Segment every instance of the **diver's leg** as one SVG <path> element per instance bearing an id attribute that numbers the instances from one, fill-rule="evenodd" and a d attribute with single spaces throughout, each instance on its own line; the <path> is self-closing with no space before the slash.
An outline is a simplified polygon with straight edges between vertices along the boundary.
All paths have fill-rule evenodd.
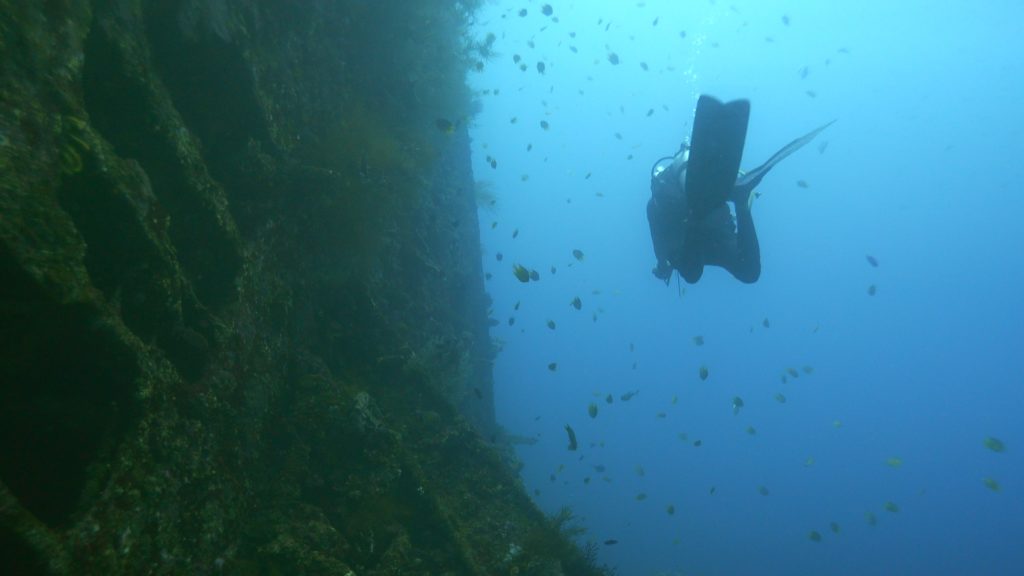
<path id="1" fill-rule="evenodd" d="M 739 281 L 746 283 L 754 283 L 760 278 L 761 266 L 759 244 L 753 220 L 750 209 L 743 203 L 736 203 L 737 236 L 737 251 L 733 262 L 726 267 Z"/>

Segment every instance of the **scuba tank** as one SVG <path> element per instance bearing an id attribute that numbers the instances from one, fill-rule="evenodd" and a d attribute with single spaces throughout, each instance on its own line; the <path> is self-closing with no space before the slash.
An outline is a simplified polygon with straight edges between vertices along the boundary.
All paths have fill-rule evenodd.
<path id="1" fill-rule="evenodd" d="M 651 171 L 651 193 L 657 202 L 685 203 L 685 172 L 689 154 L 689 146 L 684 142 L 676 156 L 659 158 L 653 165 Z"/>

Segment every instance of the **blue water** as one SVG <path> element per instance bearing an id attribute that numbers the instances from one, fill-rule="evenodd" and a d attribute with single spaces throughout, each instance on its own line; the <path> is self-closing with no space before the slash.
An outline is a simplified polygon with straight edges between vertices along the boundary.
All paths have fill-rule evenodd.
<path id="1" fill-rule="evenodd" d="M 479 14 L 473 36 L 495 33 L 495 57 L 469 79 L 482 105 L 471 126 L 475 175 L 498 199 L 480 211 L 487 289 L 494 299 L 492 337 L 503 345 L 495 366 L 497 417 L 507 432 L 540 439 L 518 448 L 524 485 L 547 513 L 570 505 L 600 549 L 599 558 L 624 574 L 1024 574 L 1024 362 L 1023 162 L 1024 6 L 1017 2 L 782 2 L 740 1 L 552 2 L 554 20 L 542 14 L 542 2 L 491 2 Z M 838 120 L 812 143 L 777 166 L 761 185 L 753 210 L 762 249 L 763 274 L 755 285 L 742 285 L 721 269 L 709 268 L 698 285 L 665 285 L 650 274 L 655 263 L 645 214 L 651 163 L 674 152 L 689 133 L 697 96 L 702 93 L 753 103 L 743 166 L 759 165 L 779 147 L 831 119 Z M 539 271 L 541 280 L 523 285 L 511 273 L 514 262 Z M 568 452 L 565 424 L 575 428 L 580 450 Z M 1007 444 L 1003 454 L 985 448 L 989 435 Z M 529 67 L 524 73 L 512 60 L 517 53 Z M 988 489 L 983 478 L 998 480 L 1000 491 Z M 626 403 L 619 396 L 632 389 L 640 393 Z M 734 395 L 746 405 L 733 415 Z"/>

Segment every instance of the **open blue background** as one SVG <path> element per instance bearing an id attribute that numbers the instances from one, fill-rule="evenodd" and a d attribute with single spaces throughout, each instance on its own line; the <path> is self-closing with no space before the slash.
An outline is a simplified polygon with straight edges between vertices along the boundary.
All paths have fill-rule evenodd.
<path id="1" fill-rule="evenodd" d="M 492 2 L 479 12 L 473 38 L 494 34 L 494 56 L 469 80 L 483 106 L 471 121 L 476 178 L 498 198 L 480 209 L 482 243 L 500 351 L 495 368 L 498 419 L 508 432 L 540 439 L 519 449 L 525 486 L 549 513 L 569 504 L 589 531 L 583 539 L 620 541 L 600 548 L 600 558 L 625 574 L 1024 574 L 1024 429 L 1024 366 L 1022 146 L 1024 89 L 1024 5 L 1010 1 L 968 2 L 554 1 L 552 18 L 542 14 L 543 1 Z M 757 166 L 782 145 L 828 120 L 839 120 L 809 146 L 784 161 L 765 180 L 753 208 L 762 248 L 763 274 L 757 285 L 741 285 L 721 269 L 708 269 L 699 285 L 666 286 L 651 275 L 654 260 L 645 215 L 651 163 L 674 152 L 689 131 L 698 94 L 753 102 L 743 166 Z M 523 285 L 512 275 L 513 262 L 539 271 L 541 280 Z M 983 447 L 985 436 L 1000 437 L 1009 449 L 1000 455 Z M 566 451 L 565 423 L 575 427 L 580 450 Z M 782 382 L 787 367 L 814 369 Z M 746 401 L 738 416 L 731 412 L 734 395 Z M 998 493 L 982 484 L 987 476 L 1002 484 Z M 882 509 L 887 500 L 899 504 L 898 514 Z M 517 53 L 529 67 L 524 73 L 512 60 Z M 600 408 L 593 420 L 586 411 L 592 401 Z M 579 312 L 569 305 L 576 295 L 584 302 Z M 639 389 L 629 403 L 618 396 Z"/>

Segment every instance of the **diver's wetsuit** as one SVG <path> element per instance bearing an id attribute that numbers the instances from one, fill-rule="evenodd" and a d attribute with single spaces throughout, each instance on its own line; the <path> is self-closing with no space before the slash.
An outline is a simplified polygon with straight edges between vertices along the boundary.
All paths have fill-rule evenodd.
<path id="1" fill-rule="evenodd" d="M 700 96 L 694 127 L 695 136 L 699 122 L 709 116 L 701 116 L 702 108 L 725 122 L 702 124 L 712 127 L 710 140 L 713 144 L 719 127 L 733 131 L 732 136 L 726 135 L 726 143 L 733 146 L 735 167 L 722 161 L 722 150 L 728 151 L 728 147 L 711 147 L 711 153 L 703 155 L 704 164 L 696 163 L 691 173 L 708 175 L 707 160 L 719 166 L 718 174 L 726 179 L 715 181 L 722 194 L 699 187 L 695 198 L 705 203 L 689 207 L 687 189 L 687 166 L 695 161 L 686 146 L 676 156 L 659 160 L 652 172 L 652 196 L 647 205 L 647 212 L 657 265 L 653 272 L 659 278 L 668 282 L 674 268 L 689 283 L 695 283 L 701 278 L 705 264 L 721 266 L 743 283 L 755 283 L 759 278 L 761 270 L 759 243 L 749 207 L 752 191 L 776 164 L 811 141 L 833 122 L 826 124 L 794 140 L 775 153 L 763 164 L 745 173 L 741 172 L 732 180 L 740 160 L 746 131 L 746 115 L 749 111 L 744 100 L 724 105 L 709 97 Z M 699 134 L 707 146 L 709 130 Z M 735 205 L 735 218 L 729 208 L 727 201 Z M 695 182 L 707 184 L 707 178 L 697 177 Z M 663 166 L 662 161 L 671 161 L 671 165 Z"/>
<path id="2" fill-rule="evenodd" d="M 647 205 L 647 212 L 657 264 L 655 275 L 667 282 L 674 267 L 688 283 L 696 283 L 701 278 L 705 264 L 721 266 L 743 283 L 753 283 L 758 280 L 761 270 L 759 243 L 750 210 L 746 200 L 754 186 L 735 185 L 731 198 L 737 198 L 735 220 L 726 203 L 722 203 L 702 218 L 695 217 L 687 206 L 684 183 L 685 163 L 678 160 L 652 186 L 652 196 Z"/>

